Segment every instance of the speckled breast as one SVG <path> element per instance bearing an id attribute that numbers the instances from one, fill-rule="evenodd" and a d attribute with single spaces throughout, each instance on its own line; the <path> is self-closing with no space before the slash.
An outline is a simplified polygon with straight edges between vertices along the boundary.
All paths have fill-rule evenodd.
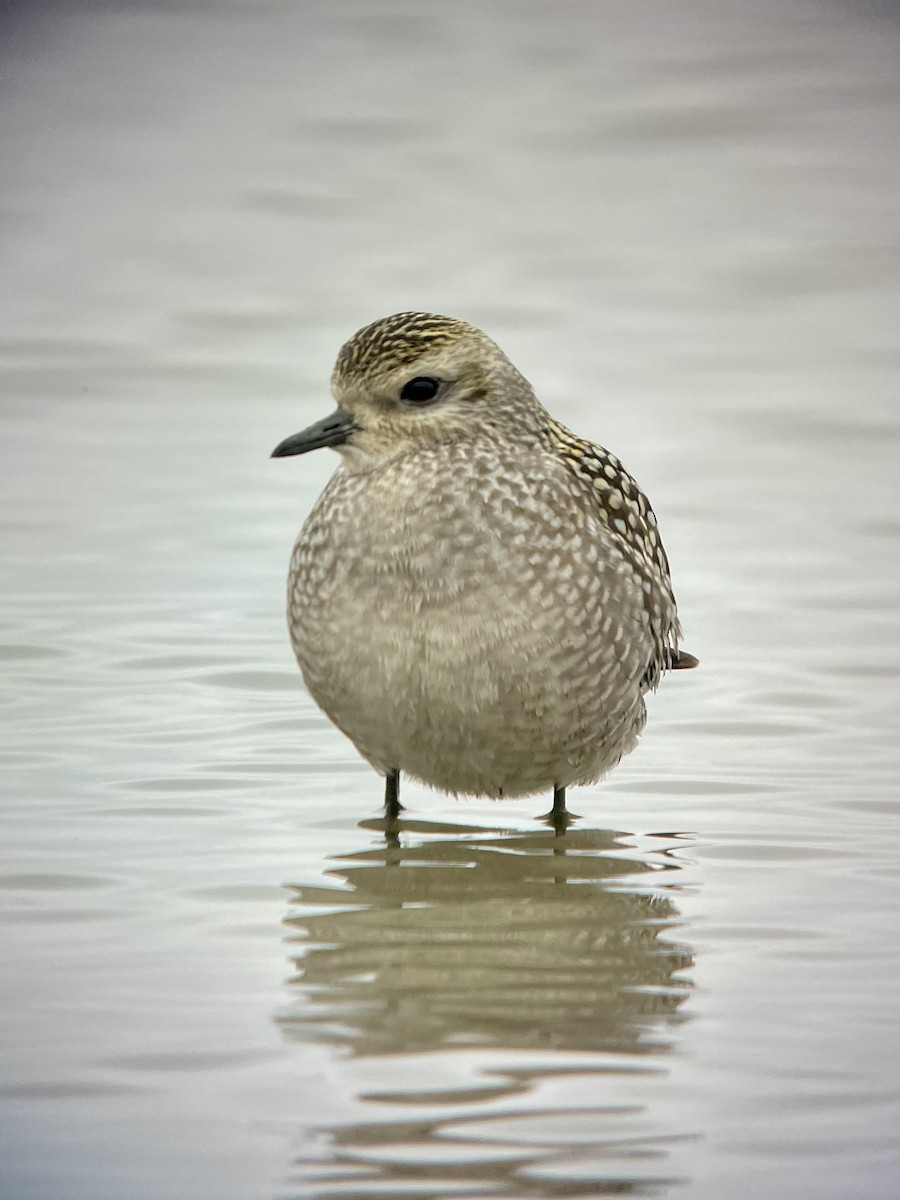
<path id="1" fill-rule="evenodd" d="M 521 795 L 598 778 L 632 747 L 645 717 L 640 685 L 653 649 L 640 587 L 631 565 L 585 500 L 581 484 L 557 461 L 539 449 L 505 456 L 500 448 L 462 445 L 405 455 L 365 474 L 339 470 L 326 488 L 297 540 L 289 580 L 289 622 L 293 647 L 313 699 L 378 770 L 399 769 L 441 789 L 463 794 Z"/>

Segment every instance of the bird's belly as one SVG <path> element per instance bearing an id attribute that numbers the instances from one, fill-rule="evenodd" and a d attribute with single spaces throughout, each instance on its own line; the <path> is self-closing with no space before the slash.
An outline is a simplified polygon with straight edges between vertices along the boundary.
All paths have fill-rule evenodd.
<path id="1" fill-rule="evenodd" d="M 396 573 L 358 574 L 330 591 L 328 603 L 306 603 L 297 595 L 291 614 L 292 641 L 308 687 L 315 701 L 373 765 L 382 771 L 398 769 L 446 792 L 512 797 L 599 778 L 632 748 L 643 723 L 640 653 L 633 634 L 623 639 L 622 597 L 608 597 L 610 612 L 586 612 L 580 603 L 569 607 L 551 592 L 539 597 L 525 587 L 504 586 L 492 572 L 490 587 L 474 581 L 426 600 L 422 584 Z"/>

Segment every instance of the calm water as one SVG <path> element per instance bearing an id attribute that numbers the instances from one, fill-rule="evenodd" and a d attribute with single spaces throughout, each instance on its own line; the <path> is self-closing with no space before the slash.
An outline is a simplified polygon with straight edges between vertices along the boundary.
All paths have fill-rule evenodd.
<path id="1" fill-rule="evenodd" d="M 0 17 L 3 290 L 0 296 L 3 765 L 0 1192 L 5 1200 L 204 1200 L 653 1196 L 706 1200 L 889 1200 L 900 1194 L 897 891 L 898 322 L 900 16 L 895 5 L 717 0 L 552 2 L 131 3 L 25 4 Z M 283 583 L 292 537 L 336 459 L 267 460 L 278 440 L 330 410 L 326 381 L 339 343 L 360 324 L 402 307 L 442 310 L 488 328 L 565 422 L 618 452 L 652 497 L 670 551 L 690 649 L 704 669 L 665 681 L 640 749 L 603 785 L 571 794 L 582 820 L 560 839 L 533 818 L 549 802 L 455 802 L 409 785 L 401 834 L 386 838 L 379 822 L 380 783 L 304 696 L 283 629 Z"/>

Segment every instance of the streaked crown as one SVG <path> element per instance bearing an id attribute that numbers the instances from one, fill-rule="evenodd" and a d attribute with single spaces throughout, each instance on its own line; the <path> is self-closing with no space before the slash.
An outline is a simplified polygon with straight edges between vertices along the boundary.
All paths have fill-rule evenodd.
<path id="1" fill-rule="evenodd" d="M 373 370 L 387 372 L 415 363 L 430 352 L 450 347 L 464 341 L 475 341 L 492 345 L 489 338 L 475 327 L 461 320 L 431 313 L 401 312 L 378 320 L 357 331 L 340 349 L 335 367 L 334 382 L 338 383 Z"/>

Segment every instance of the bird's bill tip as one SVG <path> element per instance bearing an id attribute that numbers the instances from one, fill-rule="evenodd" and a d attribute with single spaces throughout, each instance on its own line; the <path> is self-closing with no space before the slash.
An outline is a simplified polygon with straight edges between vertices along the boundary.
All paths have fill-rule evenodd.
<path id="1" fill-rule="evenodd" d="M 298 455 L 323 447 L 343 445 L 348 439 L 356 426 L 350 414 L 339 408 L 329 416 L 311 425 L 304 430 L 285 439 L 275 447 L 270 457 L 277 458 Z"/>

